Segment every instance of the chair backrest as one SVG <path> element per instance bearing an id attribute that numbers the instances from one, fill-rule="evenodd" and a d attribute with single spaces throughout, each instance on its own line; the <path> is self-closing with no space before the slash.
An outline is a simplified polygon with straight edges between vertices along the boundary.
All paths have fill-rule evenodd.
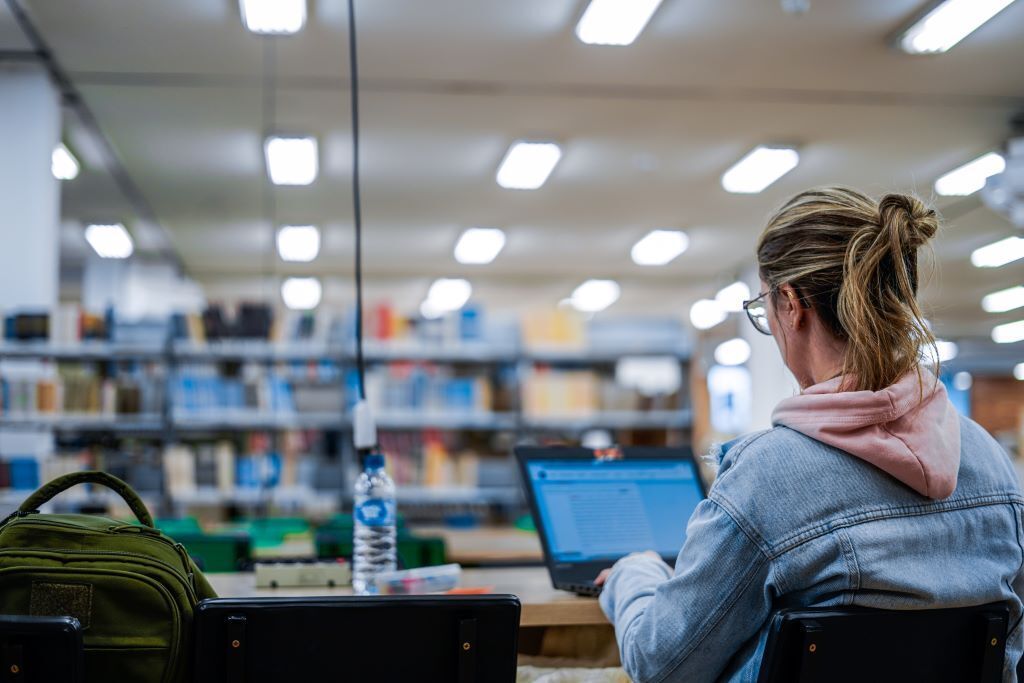
<path id="1" fill-rule="evenodd" d="M 279 683 L 283 681 L 345 680 L 358 681 L 449 681 L 453 683 L 514 683 L 516 675 L 520 602 L 512 595 L 450 596 L 418 596 L 211 599 L 201 602 L 196 615 L 196 683 Z"/>
<path id="2" fill-rule="evenodd" d="M 83 682 L 83 650 L 81 628 L 78 620 L 71 617 L 43 617 L 0 615 L 0 681 L 27 683 L 79 683 Z"/>
<path id="3" fill-rule="evenodd" d="M 783 609 L 773 616 L 757 683 L 807 683 L 821 681 L 836 683 L 870 681 L 874 683 L 916 681 L 998 683 L 1002 678 L 1009 610 L 1005 602 L 979 606 L 929 610 L 882 610 L 863 608 L 807 608 Z"/>

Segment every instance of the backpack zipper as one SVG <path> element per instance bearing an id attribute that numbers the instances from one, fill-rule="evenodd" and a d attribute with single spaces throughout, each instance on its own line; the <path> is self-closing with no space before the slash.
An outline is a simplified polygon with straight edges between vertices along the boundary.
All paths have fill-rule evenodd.
<path id="1" fill-rule="evenodd" d="M 130 531 L 137 534 L 144 534 L 147 538 L 156 539 L 170 546 L 181 560 L 183 572 L 188 580 L 188 584 L 193 593 L 197 592 L 194 572 L 192 570 L 190 557 L 182 544 L 173 541 L 165 536 L 158 530 L 151 531 L 146 528 L 133 525 L 111 525 L 104 529 L 98 529 L 42 518 L 34 519 L 31 523 L 73 530 L 79 533 L 106 534 L 123 534 Z M 37 511 L 25 512 L 19 510 L 14 512 L 0 525 L 0 530 L 10 521 L 14 522 L 21 518 L 27 517 Z M 177 572 L 172 566 L 160 560 L 153 560 Z M 119 551 L 105 551 L 109 552 L 121 552 Z"/>
<path id="2" fill-rule="evenodd" d="M 180 576 L 180 572 L 172 565 L 161 560 L 137 553 L 125 551 L 95 550 L 49 548 L 42 550 L 15 548 L 6 548 L 0 552 L 0 556 L 7 555 L 23 556 L 37 553 L 50 554 L 73 554 L 129 557 L 147 563 L 151 563 L 159 566 L 174 576 Z M 189 596 L 195 604 L 199 602 L 193 585 L 189 582 L 182 582 Z"/>

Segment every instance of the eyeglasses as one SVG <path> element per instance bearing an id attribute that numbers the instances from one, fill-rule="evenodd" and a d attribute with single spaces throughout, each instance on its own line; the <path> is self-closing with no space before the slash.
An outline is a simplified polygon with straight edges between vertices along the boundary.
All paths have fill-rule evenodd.
<path id="1" fill-rule="evenodd" d="M 765 335 L 771 336 L 772 332 L 769 325 L 767 312 L 766 297 L 774 292 L 778 291 L 778 287 L 774 287 L 759 294 L 756 298 L 749 300 L 743 302 L 742 306 L 750 321 L 757 331 Z M 811 308 L 811 303 L 797 291 L 795 295 L 793 292 L 786 291 L 790 299 L 799 302 L 802 308 L 807 309 Z"/>
<path id="2" fill-rule="evenodd" d="M 755 299 L 743 301 L 742 306 L 748 317 L 751 323 L 757 331 L 765 335 L 771 336 L 772 334 L 768 320 L 767 307 L 765 299 L 772 291 L 771 289 L 761 293 Z"/>

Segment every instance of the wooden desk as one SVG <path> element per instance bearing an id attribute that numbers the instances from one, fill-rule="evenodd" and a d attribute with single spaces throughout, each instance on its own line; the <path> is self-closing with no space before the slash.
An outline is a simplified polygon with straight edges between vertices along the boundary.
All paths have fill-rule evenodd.
<path id="1" fill-rule="evenodd" d="M 499 569 L 464 569 L 460 581 L 462 587 L 486 586 L 496 593 L 510 593 L 518 596 L 522 604 L 521 626 L 526 627 L 609 625 L 595 598 L 582 597 L 552 588 L 547 570 L 543 568 L 503 568 Z M 220 597 L 281 596 L 293 597 L 302 596 L 351 595 L 350 588 L 296 588 L 256 589 L 254 573 L 233 573 L 229 574 L 207 574 L 207 578 Z"/>
<path id="2" fill-rule="evenodd" d="M 457 529 L 441 526 L 426 526 L 414 525 L 409 529 L 418 535 L 444 538 L 449 561 L 465 565 L 509 564 L 516 563 L 542 563 L 544 558 L 539 538 L 536 532 L 525 531 L 511 527 L 484 527 L 465 529 Z"/>

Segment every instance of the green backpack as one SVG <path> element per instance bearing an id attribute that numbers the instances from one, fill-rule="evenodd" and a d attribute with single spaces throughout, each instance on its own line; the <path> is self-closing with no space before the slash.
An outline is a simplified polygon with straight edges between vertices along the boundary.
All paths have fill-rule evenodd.
<path id="1" fill-rule="evenodd" d="M 217 596 L 181 545 L 153 527 L 153 519 L 139 496 L 123 480 L 99 471 L 72 473 L 55 479 L 28 497 L 18 510 L 0 524 L 0 614 L 76 617 L 81 624 L 85 651 L 85 670 L 87 682 L 186 683 L 191 680 L 192 622 L 198 601 Z M 101 484 L 120 494 L 143 526 L 97 516 L 70 514 L 40 514 L 37 509 L 59 493 L 80 483 Z"/>

